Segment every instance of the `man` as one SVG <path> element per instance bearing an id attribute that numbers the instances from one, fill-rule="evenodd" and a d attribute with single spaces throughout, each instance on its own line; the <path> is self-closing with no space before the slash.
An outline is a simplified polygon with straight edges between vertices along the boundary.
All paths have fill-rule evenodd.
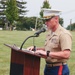
<path id="1" fill-rule="evenodd" d="M 47 25 L 48 31 L 48 35 L 46 37 L 44 48 L 36 48 L 35 54 L 40 54 L 45 56 L 46 57 L 45 62 L 46 60 L 46 67 L 45 65 L 44 75 L 69 75 L 69 69 L 67 65 L 67 62 L 70 56 L 72 43 L 72 37 L 69 31 L 62 27 L 59 23 L 59 19 L 60 11 L 56 10 L 48 9 L 44 9 L 44 19 L 46 20 L 45 23 Z M 28 49 L 30 50 L 31 49 L 32 51 L 33 47 L 29 47 Z"/>

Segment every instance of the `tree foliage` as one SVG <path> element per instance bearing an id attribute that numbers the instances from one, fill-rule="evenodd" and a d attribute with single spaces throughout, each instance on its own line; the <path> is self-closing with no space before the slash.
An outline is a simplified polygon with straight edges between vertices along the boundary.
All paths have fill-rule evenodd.
<path id="1" fill-rule="evenodd" d="M 75 23 L 68 25 L 67 29 L 72 31 L 75 30 Z"/>
<path id="2" fill-rule="evenodd" d="M 12 25 L 14 22 L 15 21 L 17 20 L 19 15 L 18 14 L 18 9 L 16 5 L 17 5 L 16 2 L 16 0 L 8 0 L 7 3 L 6 12 L 5 10 L 6 16 L 10 24 L 10 29 L 11 31 L 13 26 Z"/>
<path id="3" fill-rule="evenodd" d="M 19 15 L 18 14 L 18 9 L 16 5 L 16 0 L 8 0 L 7 4 L 6 13 L 7 18 L 11 24 L 16 20 L 17 20 Z"/>
<path id="4" fill-rule="evenodd" d="M 6 2 L 2 0 L 0 0 L 0 27 L 2 27 L 3 29 L 4 25 L 4 24 L 6 20 L 5 13 L 4 12 L 6 8 Z"/>
<path id="5" fill-rule="evenodd" d="M 45 0 L 43 3 L 43 7 L 41 8 L 51 8 L 48 0 Z"/>
<path id="6" fill-rule="evenodd" d="M 40 16 L 41 17 L 43 17 L 43 10 L 41 9 L 46 8 L 50 8 L 51 10 L 51 7 L 48 0 L 46 0 L 43 2 L 43 6 L 41 7 Z"/>
<path id="7" fill-rule="evenodd" d="M 35 28 L 35 17 L 27 17 L 23 18 L 19 18 L 21 19 L 21 23 L 19 20 L 16 26 L 17 28 L 17 30 L 30 30 L 30 28 Z"/>
<path id="8" fill-rule="evenodd" d="M 19 30 L 28 30 L 35 29 L 36 19 L 36 17 L 27 17 L 23 18 L 20 18 L 20 22 L 19 20 L 16 26 L 18 31 Z M 42 25 L 42 22 L 39 17 L 37 21 L 37 25 L 36 29 L 40 29 Z"/>
<path id="9" fill-rule="evenodd" d="M 21 18 L 19 17 L 24 17 L 25 13 L 26 15 L 27 10 L 24 9 L 26 9 L 25 4 L 28 2 L 17 0 L 1 0 L 0 3 L 0 18 L 1 16 L 0 20 L 2 21 L 6 20 L 9 26 L 8 20 L 11 24 L 15 22 L 13 21 L 19 20 Z M 0 22 L 1 23 L 3 23 L 0 25 L 4 25 L 2 24 L 6 22 Z M 6 10 L 6 11 L 5 12 L 5 10 Z"/>
<path id="10" fill-rule="evenodd" d="M 25 15 L 27 14 L 25 13 L 29 10 L 26 10 L 25 4 L 27 4 L 27 2 L 23 1 L 16 1 L 18 9 L 19 17 L 21 16 L 21 17 Z"/>
<path id="11" fill-rule="evenodd" d="M 63 18 L 59 18 L 59 22 L 62 27 L 63 25 L 63 21 L 64 23 Z"/>

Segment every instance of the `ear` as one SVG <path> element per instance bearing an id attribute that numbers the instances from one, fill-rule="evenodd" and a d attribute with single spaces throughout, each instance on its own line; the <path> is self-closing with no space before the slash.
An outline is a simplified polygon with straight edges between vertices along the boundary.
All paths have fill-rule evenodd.
<path id="1" fill-rule="evenodd" d="M 59 16 L 55 16 L 55 19 L 58 23 L 59 21 Z"/>
<path id="2" fill-rule="evenodd" d="M 59 16 L 55 16 L 55 22 L 58 23 L 59 23 Z"/>

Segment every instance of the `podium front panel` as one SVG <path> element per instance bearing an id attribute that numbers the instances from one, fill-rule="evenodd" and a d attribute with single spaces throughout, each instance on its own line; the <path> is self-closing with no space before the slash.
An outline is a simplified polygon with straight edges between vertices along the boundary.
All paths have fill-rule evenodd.
<path id="1" fill-rule="evenodd" d="M 17 51 L 13 49 L 11 49 L 11 57 L 10 70 L 10 75 L 39 75 L 40 71 L 40 57 L 39 57 L 32 55 L 28 54 L 18 51 Z"/>
<path id="2" fill-rule="evenodd" d="M 23 73 L 24 65 L 22 64 L 11 63 L 10 67 L 11 65 L 10 71 L 10 75 L 25 75 Z"/>
<path id="3" fill-rule="evenodd" d="M 40 58 L 33 56 L 26 55 L 25 57 L 24 68 L 24 75 L 26 74 L 27 75 L 39 75 L 40 71 Z M 29 62 L 26 62 L 27 61 Z"/>

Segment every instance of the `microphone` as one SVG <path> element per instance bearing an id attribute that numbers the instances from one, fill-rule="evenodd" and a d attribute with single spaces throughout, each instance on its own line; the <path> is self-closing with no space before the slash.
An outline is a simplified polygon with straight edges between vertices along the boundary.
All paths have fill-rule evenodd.
<path id="1" fill-rule="evenodd" d="M 40 33 L 41 33 L 46 31 L 46 28 L 41 28 L 41 30 L 39 30 L 33 34 L 37 36 L 35 37 L 38 37 Z"/>

